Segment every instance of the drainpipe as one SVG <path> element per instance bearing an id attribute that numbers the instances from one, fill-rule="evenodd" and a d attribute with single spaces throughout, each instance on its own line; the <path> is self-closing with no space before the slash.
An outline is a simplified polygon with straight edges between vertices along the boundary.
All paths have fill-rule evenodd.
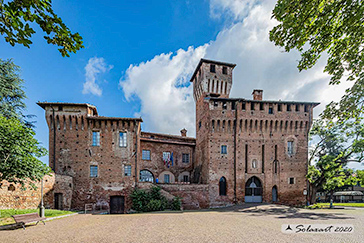
<path id="1" fill-rule="evenodd" d="M 237 150 L 236 146 L 237 142 L 236 143 L 237 135 L 237 112 L 238 108 L 237 107 L 238 103 L 239 102 L 235 101 L 235 120 L 233 126 L 234 124 L 234 203 L 237 203 L 237 199 L 236 186 L 237 185 L 236 178 L 236 160 Z"/>
<path id="2" fill-rule="evenodd" d="M 138 132 L 140 124 L 136 121 L 136 124 L 139 124 L 136 126 L 135 133 L 136 138 L 135 147 L 135 185 L 136 189 L 138 185 L 138 180 L 137 176 L 138 178 L 137 167 L 137 162 L 138 146 Z"/>
<path id="3" fill-rule="evenodd" d="M 55 115 L 55 111 L 52 105 L 50 105 L 51 110 L 52 108 L 53 124 L 53 168 L 55 174 L 56 172 L 56 132 Z"/>
<path id="4" fill-rule="evenodd" d="M 313 107 L 314 106 L 310 106 L 309 113 L 309 121 L 307 129 L 307 136 L 306 134 L 307 141 L 307 145 L 308 147 L 309 137 L 309 133 L 311 125 L 311 114 Z M 311 192 L 310 188 L 310 184 L 307 178 L 306 177 L 307 181 L 307 191 L 306 200 L 306 204 L 308 207 L 310 203 L 309 199 L 311 198 L 310 192 L 311 194 L 310 190 Z M 309 168 L 310 164 L 308 164 L 306 170 L 306 176 L 308 172 L 308 166 Z"/>

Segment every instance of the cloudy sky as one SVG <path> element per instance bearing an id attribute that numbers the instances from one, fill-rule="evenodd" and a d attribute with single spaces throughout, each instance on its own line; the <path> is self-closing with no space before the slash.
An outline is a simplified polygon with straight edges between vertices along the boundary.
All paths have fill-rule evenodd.
<path id="1" fill-rule="evenodd" d="M 20 46 L 12 47 L 0 38 L 0 58 L 5 59 L 12 58 L 15 63 L 21 67 L 27 94 L 28 113 L 37 115 L 37 137 L 48 149 L 48 131 L 44 118 L 43 110 L 34 103 L 38 101 L 85 102 L 96 105 L 101 116 L 143 117 L 143 130 L 174 134 L 179 134 L 180 129 L 187 128 L 189 136 L 195 136 L 194 103 L 191 86 L 188 80 L 201 57 L 238 64 L 233 73 L 232 97 L 251 98 L 251 93 L 254 88 L 264 89 L 264 99 L 311 101 L 322 103 L 315 111 L 315 117 L 321 112 L 329 101 L 339 99 L 350 84 L 344 82 L 341 86 L 328 86 L 329 77 L 322 72 L 326 61 L 324 57 L 313 69 L 299 73 L 296 66 L 300 57 L 298 52 L 285 53 L 268 40 L 269 32 L 277 23 L 270 18 L 276 0 L 228 0 L 124 1 L 70 1 L 60 0 L 53 3 L 56 12 L 73 31 L 78 32 L 83 36 L 85 48 L 68 58 L 62 58 L 55 47 L 46 44 L 40 31 L 33 37 L 33 44 L 30 49 Z M 49 158 L 42 158 L 46 163 Z"/>

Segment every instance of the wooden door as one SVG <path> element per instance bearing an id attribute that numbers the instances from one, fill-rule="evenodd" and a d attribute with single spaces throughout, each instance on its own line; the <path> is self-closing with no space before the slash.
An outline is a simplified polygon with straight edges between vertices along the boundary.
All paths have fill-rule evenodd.
<path id="1" fill-rule="evenodd" d="M 124 213 L 125 201 L 125 197 L 123 196 L 111 196 L 110 199 L 110 214 L 120 214 Z"/>

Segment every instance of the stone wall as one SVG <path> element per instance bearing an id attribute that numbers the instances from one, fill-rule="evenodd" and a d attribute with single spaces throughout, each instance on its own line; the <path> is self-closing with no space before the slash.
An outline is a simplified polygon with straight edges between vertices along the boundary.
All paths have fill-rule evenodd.
<path id="1" fill-rule="evenodd" d="M 41 200 L 41 183 L 36 183 L 37 189 L 30 189 L 29 185 L 25 185 L 26 190 L 22 190 L 20 185 L 15 185 L 14 183 L 10 183 L 6 181 L 2 181 L 2 186 L 0 190 L 0 209 L 33 209 L 39 207 Z M 72 192 L 73 184 L 72 177 L 68 176 L 60 175 L 56 175 L 52 174 L 52 175 L 44 177 L 44 206 L 47 208 L 54 208 L 54 193 L 63 193 L 63 201 L 64 209 L 70 209 L 71 207 Z"/>

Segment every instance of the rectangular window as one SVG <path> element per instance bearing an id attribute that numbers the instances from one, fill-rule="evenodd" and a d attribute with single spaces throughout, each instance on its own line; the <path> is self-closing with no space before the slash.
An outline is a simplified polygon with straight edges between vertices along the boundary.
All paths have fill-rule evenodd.
<path id="1" fill-rule="evenodd" d="M 251 110 L 254 111 L 255 109 L 253 101 L 251 104 Z"/>
<path id="2" fill-rule="evenodd" d="M 188 175 L 184 175 L 183 178 L 183 182 L 189 182 L 189 178 Z"/>
<path id="3" fill-rule="evenodd" d="M 294 178 L 289 178 L 289 184 L 294 184 Z"/>
<path id="4" fill-rule="evenodd" d="M 222 107 L 225 111 L 227 108 L 227 103 L 225 102 L 223 102 Z"/>
<path id="5" fill-rule="evenodd" d="M 222 73 L 225 74 L 227 74 L 227 67 L 223 67 L 222 69 Z"/>
<path id="6" fill-rule="evenodd" d="M 301 110 L 299 108 L 299 105 L 297 103 L 295 110 L 297 111 Z"/>
<path id="7" fill-rule="evenodd" d="M 91 165 L 90 168 L 90 177 L 94 178 L 97 177 L 98 177 L 98 166 L 96 165 Z"/>
<path id="8" fill-rule="evenodd" d="M 218 107 L 218 102 L 216 101 L 214 101 L 214 107 Z"/>
<path id="9" fill-rule="evenodd" d="M 260 110 L 264 110 L 264 103 L 260 103 Z"/>
<path id="10" fill-rule="evenodd" d="M 227 154 L 227 145 L 221 145 L 221 154 Z"/>
<path id="11" fill-rule="evenodd" d="M 287 152 L 289 155 L 293 155 L 293 144 L 294 146 L 293 141 L 288 141 L 287 144 Z"/>
<path id="12" fill-rule="evenodd" d="M 122 147 L 127 147 L 127 133 L 125 132 L 119 132 L 119 146 Z"/>
<path id="13" fill-rule="evenodd" d="M 231 102 L 232 111 L 233 109 L 234 111 L 236 107 L 235 106 L 235 102 Z"/>
<path id="14" fill-rule="evenodd" d="M 150 150 L 142 150 L 142 160 L 151 160 L 151 154 Z"/>
<path id="15" fill-rule="evenodd" d="M 100 132 L 98 131 L 93 131 L 93 135 L 92 139 L 93 138 L 92 142 L 92 146 L 100 146 Z"/>
<path id="16" fill-rule="evenodd" d="M 210 64 L 210 72 L 216 73 L 214 72 L 216 72 L 215 69 L 215 65 L 214 64 Z"/>
<path id="17" fill-rule="evenodd" d="M 308 105 L 305 105 L 304 108 L 304 112 L 308 112 Z"/>
<path id="18" fill-rule="evenodd" d="M 269 107 L 269 114 L 273 114 L 273 107 Z"/>
<path id="19" fill-rule="evenodd" d="M 280 104 L 278 104 L 278 111 L 282 111 L 282 105 Z"/>
<path id="20" fill-rule="evenodd" d="M 244 101 L 242 104 L 242 110 L 246 110 L 246 103 Z"/>
<path id="21" fill-rule="evenodd" d="M 291 111 L 291 105 L 289 104 L 287 104 L 287 111 Z"/>
<path id="22" fill-rule="evenodd" d="M 125 165 L 124 168 L 124 176 L 131 176 L 131 165 Z"/>
<path id="23" fill-rule="evenodd" d="M 170 175 L 166 174 L 164 176 L 164 183 L 170 183 Z"/>
<path id="24" fill-rule="evenodd" d="M 182 162 L 185 163 L 189 163 L 190 161 L 190 154 L 186 153 L 183 153 L 182 156 Z"/>

